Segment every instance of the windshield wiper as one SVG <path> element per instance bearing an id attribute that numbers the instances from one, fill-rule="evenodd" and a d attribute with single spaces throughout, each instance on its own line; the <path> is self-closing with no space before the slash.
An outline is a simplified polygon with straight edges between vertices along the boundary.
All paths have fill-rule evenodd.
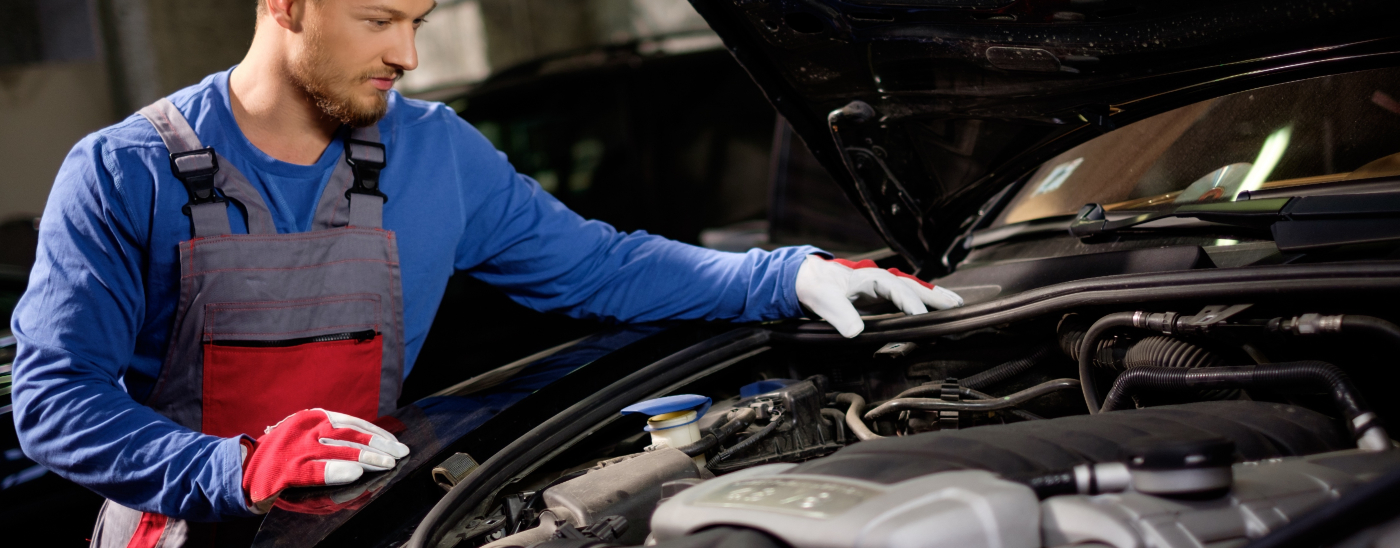
<path id="1" fill-rule="evenodd" d="M 1270 230 L 1280 251 L 1289 252 L 1305 251 L 1350 244 L 1386 242 L 1400 240 L 1400 192 L 1311 196 L 1183 205 L 1173 209 L 1147 213 L 1115 221 L 1107 220 L 1102 204 L 1085 205 L 1070 223 L 1069 230 L 1072 235 L 1084 239 L 1141 225 L 1166 218 L 1194 218 L 1202 221 L 1246 228 Z"/>

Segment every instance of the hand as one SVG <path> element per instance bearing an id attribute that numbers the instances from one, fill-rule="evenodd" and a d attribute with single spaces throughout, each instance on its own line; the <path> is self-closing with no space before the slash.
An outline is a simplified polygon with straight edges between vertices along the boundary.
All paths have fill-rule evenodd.
<path id="1" fill-rule="evenodd" d="M 397 459 L 409 455 L 409 448 L 388 432 L 362 419 L 321 409 L 310 409 L 294 413 L 268 429 L 256 442 L 243 441 L 245 450 L 242 486 L 254 512 L 265 513 L 285 489 L 349 484 L 360 478 L 365 471 L 384 471 L 393 468 Z"/>
<path id="2" fill-rule="evenodd" d="M 827 321 L 848 339 L 863 332 L 864 325 L 856 308 L 884 301 L 890 302 L 908 315 L 926 314 L 929 307 L 939 310 L 963 306 L 963 299 L 952 291 L 929 284 L 896 269 L 881 270 L 870 260 L 854 263 L 840 259 L 828 260 L 816 255 L 809 255 L 800 268 L 796 280 L 796 293 L 800 303 Z"/>

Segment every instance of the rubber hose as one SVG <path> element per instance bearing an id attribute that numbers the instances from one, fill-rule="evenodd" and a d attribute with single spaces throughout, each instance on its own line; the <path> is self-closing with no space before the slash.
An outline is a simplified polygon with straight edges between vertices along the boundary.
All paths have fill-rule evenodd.
<path id="1" fill-rule="evenodd" d="M 850 405 L 845 415 L 846 425 L 857 438 L 862 441 L 881 438 L 883 437 L 870 430 L 864 423 L 861 418 L 865 403 L 864 399 L 859 395 L 852 393 L 842 393 L 837 396 L 836 401 L 839 402 L 849 403 Z"/>
<path id="2" fill-rule="evenodd" d="M 1359 315 L 1341 315 L 1340 326 L 1343 331 L 1357 331 L 1387 338 L 1395 344 L 1400 346 L 1400 327 L 1393 323 L 1376 317 Z"/>
<path id="3" fill-rule="evenodd" d="M 1210 351 L 1192 343 L 1167 336 L 1153 336 L 1142 339 L 1129 348 L 1123 360 L 1124 366 L 1129 369 L 1147 366 L 1185 368 L 1213 367 L 1226 365 L 1225 361 Z"/>
<path id="4" fill-rule="evenodd" d="M 969 401 L 951 401 L 929 398 L 907 398 L 890 400 L 864 414 L 867 420 L 872 420 L 879 416 L 903 410 L 942 410 L 975 412 L 980 411 L 992 411 L 1013 407 L 1040 396 L 1060 390 L 1078 387 L 1079 381 L 1072 379 L 1055 379 L 1004 397 Z"/>
<path id="5" fill-rule="evenodd" d="M 1144 338 L 1129 347 L 1123 360 L 1124 367 L 1128 369 L 1147 366 L 1182 368 L 1217 367 L 1227 365 L 1226 361 L 1212 352 L 1193 343 L 1167 336 L 1153 336 Z M 1195 395 L 1201 399 L 1208 400 L 1235 399 L 1238 395 L 1238 390 L 1204 390 Z"/>
<path id="6" fill-rule="evenodd" d="M 1132 326 L 1137 312 L 1120 312 L 1107 315 L 1099 319 L 1089 328 L 1080 344 L 1078 360 L 1080 385 L 1090 414 L 1097 414 L 1100 410 L 1098 395 L 1092 374 L 1093 358 L 1098 341 L 1105 332 L 1115 328 Z"/>
<path id="7" fill-rule="evenodd" d="M 1132 393 L 1141 390 L 1187 390 L 1233 388 L 1257 388 L 1281 390 L 1326 386 L 1332 398 L 1343 414 L 1350 429 L 1358 440 L 1367 435 L 1367 431 L 1380 429 L 1359 393 L 1344 372 L 1329 363 L 1315 361 L 1305 361 L 1280 364 L 1189 369 L 1156 367 L 1141 367 L 1124 372 L 1115 382 L 1102 408 L 1106 412 L 1124 407 Z"/>
<path id="8" fill-rule="evenodd" d="M 719 454 L 710 462 L 708 466 L 712 466 L 728 458 L 753 446 L 775 432 L 781 423 L 782 415 L 774 415 L 768 424 L 752 435 Z"/>
<path id="9" fill-rule="evenodd" d="M 1085 319 L 1080 314 L 1066 314 L 1056 327 L 1058 346 L 1065 355 L 1075 362 L 1079 361 L 1079 354 L 1080 346 L 1092 323 Z M 1114 368 L 1115 364 L 1111 353 L 1105 352 L 1112 348 L 1114 341 L 1111 339 L 1100 341 L 1094 356 L 1094 365 L 1105 368 Z M 1108 357 L 1107 362 L 1102 358 Z"/>
<path id="10" fill-rule="evenodd" d="M 1024 410 L 1013 408 L 1009 408 L 1007 412 L 1024 420 L 1044 420 L 1044 417 L 1038 415 Z M 997 397 L 969 388 L 964 388 L 959 392 L 965 396 L 969 396 L 975 399 L 987 400 L 988 399 L 996 399 Z"/>
<path id="11" fill-rule="evenodd" d="M 740 430 L 746 427 L 754 420 L 755 412 L 752 408 L 745 408 L 738 411 L 734 417 L 711 433 L 692 443 L 676 448 L 689 456 L 693 457 L 703 454 L 719 444 Z"/>
<path id="12" fill-rule="evenodd" d="M 941 393 L 941 385 L 924 385 L 904 392 L 891 399 L 898 399 L 919 396 L 931 393 Z M 998 397 L 990 395 L 972 388 L 960 386 L 959 391 L 960 397 L 972 400 L 989 400 L 998 399 Z M 1019 409 L 1009 409 L 1008 412 L 1024 420 L 1043 420 L 1044 417 Z"/>
<path id="13" fill-rule="evenodd" d="M 960 385 L 974 389 L 981 389 L 998 384 L 1028 371 L 1043 362 L 1050 353 L 1053 347 L 1046 345 L 1038 348 L 1026 357 L 1004 363 L 958 381 Z"/>
<path id="14" fill-rule="evenodd" d="M 845 443 L 845 414 L 839 410 L 830 408 L 823 408 L 820 412 L 822 416 L 832 420 L 836 434 L 838 443 Z"/>

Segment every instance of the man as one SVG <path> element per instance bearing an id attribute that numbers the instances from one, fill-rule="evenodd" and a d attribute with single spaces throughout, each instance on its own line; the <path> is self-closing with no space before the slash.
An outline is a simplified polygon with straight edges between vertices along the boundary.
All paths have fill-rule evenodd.
<path id="1" fill-rule="evenodd" d="M 196 523 L 264 514 L 285 489 L 350 483 L 368 471 L 385 471 L 411 450 L 369 422 L 392 411 L 451 274 L 459 269 L 495 285 L 531 308 L 620 321 L 697 318 L 751 321 L 800 316 L 803 305 L 852 337 L 863 328 L 852 301 L 883 298 L 910 314 L 961 305 L 960 297 L 902 274 L 826 259 L 808 247 L 730 254 L 701 249 L 642 233 L 625 234 L 575 215 L 513 168 L 480 134 L 442 105 L 406 99 L 391 90 L 394 80 L 417 65 L 413 34 L 434 6 L 433 0 L 262 0 L 253 43 L 244 61 L 79 142 L 61 168 L 40 226 L 40 247 L 31 283 L 11 322 L 20 347 L 15 364 L 15 420 L 27 455 L 108 498 L 92 542 L 96 545 L 178 545 L 198 533 Z"/>

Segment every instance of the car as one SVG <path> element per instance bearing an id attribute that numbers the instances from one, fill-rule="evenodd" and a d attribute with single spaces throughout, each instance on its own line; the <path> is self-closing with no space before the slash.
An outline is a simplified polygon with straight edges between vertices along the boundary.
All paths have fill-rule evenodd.
<path id="1" fill-rule="evenodd" d="M 1001 546 L 1375 546 L 1399 533 L 1400 455 L 1386 429 L 1400 418 L 1395 398 L 1400 289 L 1400 33 L 1393 24 L 1400 7 L 1389 1 L 1199 0 L 692 0 L 728 50 L 888 247 L 884 252 L 849 257 L 853 265 L 898 268 L 962 294 L 966 306 L 912 317 L 870 309 L 863 334 L 848 340 L 818 318 L 746 325 L 690 322 L 606 327 L 443 389 L 379 420 L 414 451 L 394 469 L 333 491 L 296 493 L 266 516 L 254 543 L 261 546 Z"/>

